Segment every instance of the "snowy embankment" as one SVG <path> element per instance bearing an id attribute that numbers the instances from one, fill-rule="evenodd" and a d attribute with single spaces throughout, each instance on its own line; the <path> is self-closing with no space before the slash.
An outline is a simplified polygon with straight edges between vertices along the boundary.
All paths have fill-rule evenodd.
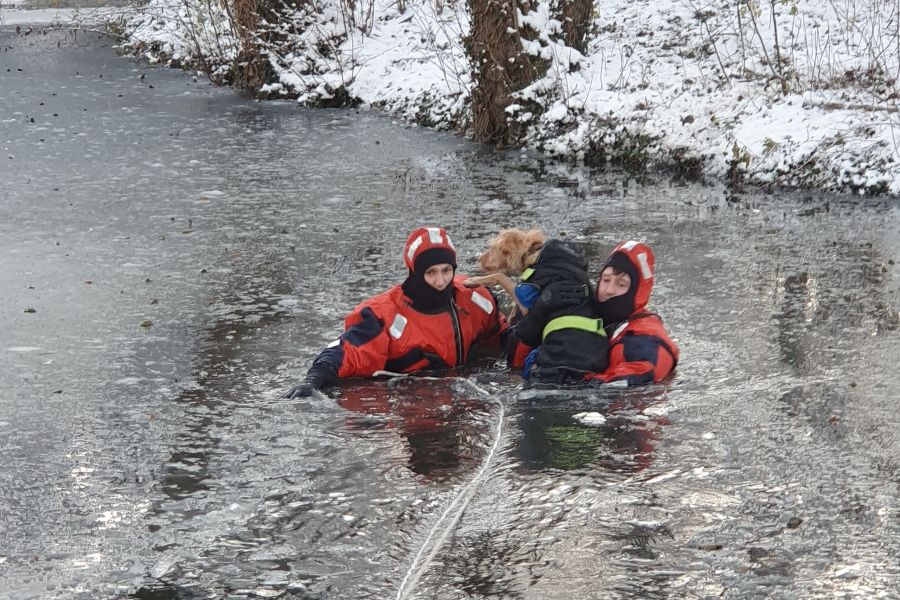
<path id="1" fill-rule="evenodd" d="M 533 39 L 523 41 L 525 51 L 550 65 L 538 80 L 517 94 L 507 113 L 522 126 L 519 144 L 549 155 L 582 161 L 680 169 L 737 182 L 900 195 L 900 164 L 895 129 L 897 122 L 897 78 L 900 68 L 900 8 L 886 0 L 749 1 L 715 0 L 704 4 L 683 0 L 613 0 L 597 3 L 586 55 L 564 45 L 547 0 L 539 0 L 519 21 Z M 470 28 L 466 2 L 381 0 L 311 0 L 259 26 L 257 40 L 275 75 L 261 91 L 270 96 L 294 97 L 307 104 L 327 104 L 334 95 L 376 106 L 419 124 L 466 131 L 470 123 L 471 78 L 463 41 Z M 225 77 L 239 48 L 227 14 L 217 4 L 198 0 L 152 0 L 125 24 L 130 46 L 154 59 L 194 65 L 203 63 L 212 76 Z"/>
<path id="2" fill-rule="evenodd" d="M 101 27 L 110 22 L 120 22 L 132 15 L 134 11 L 121 7 L 104 6 L 96 7 L 68 8 L 63 7 L 45 8 L 31 8 L 29 0 L 0 0 L 0 27 L 19 27 L 20 31 L 24 28 L 26 36 L 32 30 L 38 27 Z"/>

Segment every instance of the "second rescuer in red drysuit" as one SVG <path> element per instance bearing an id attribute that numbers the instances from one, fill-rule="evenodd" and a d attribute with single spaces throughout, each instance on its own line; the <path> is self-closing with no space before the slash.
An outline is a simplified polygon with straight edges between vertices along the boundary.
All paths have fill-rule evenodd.
<path id="1" fill-rule="evenodd" d="M 593 316 L 602 319 L 602 326 L 608 337 L 609 347 L 608 366 L 602 372 L 585 374 L 582 379 L 591 383 L 624 386 L 631 386 L 660 382 L 672 373 L 678 361 L 679 349 L 669 336 L 659 316 L 646 310 L 653 285 L 655 257 L 649 246 L 640 242 L 625 241 L 614 248 L 602 268 L 596 291 L 591 303 Z M 564 302 L 578 302 L 579 296 L 586 296 L 590 293 L 584 286 L 565 282 L 555 282 L 546 288 L 542 294 L 551 305 L 558 298 Z M 512 368 L 522 368 L 526 352 L 518 348 L 510 360 Z"/>
<path id="2" fill-rule="evenodd" d="M 599 383 L 633 386 L 661 381 L 672 373 L 678 361 L 679 349 L 671 339 L 659 316 L 646 310 L 653 286 L 655 258 L 652 249 L 644 243 L 626 240 L 613 249 L 603 267 L 598 281 L 596 297 L 598 316 L 602 318 L 609 338 L 610 350 L 608 368 L 601 373 L 585 376 L 586 380 Z"/>
<path id="3" fill-rule="evenodd" d="M 312 391 L 333 383 L 337 378 L 370 376 L 380 370 L 404 373 L 431 368 L 462 366 L 474 354 L 475 346 L 498 346 L 506 324 L 491 293 L 485 287 L 467 288 L 462 284 L 466 276 L 456 276 L 456 254 L 453 244 L 444 229 L 435 227 L 421 227 L 412 232 L 405 246 L 403 259 L 410 272 L 405 281 L 385 292 L 363 302 L 345 319 L 345 331 L 318 355 L 307 374 L 306 382 L 287 391 L 285 397 L 309 396 Z"/>

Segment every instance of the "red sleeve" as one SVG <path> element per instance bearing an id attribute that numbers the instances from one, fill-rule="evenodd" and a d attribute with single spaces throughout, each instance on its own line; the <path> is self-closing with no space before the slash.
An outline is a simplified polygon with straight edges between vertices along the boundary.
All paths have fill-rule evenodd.
<path id="1" fill-rule="evenodd" d="M 605 383 L 622 382 L 629 386 L 648 384 L 661 381 L 673 371 L 675 364 L 675 360 L 662 341 L 657 336 L 643 335 L 627 335 L 612 347 L 610 354 L 609 367 L 602 373 L 587 376 L 586 379 L 591 379 Z"/>
<path id="2" fill-rule="evenodd" d="M 508 328 L 507 318 L 501 313 L 499 305 L 492 291 L 483 285 L 473 288 L 462 288 L 471 296 L 478 295 L 478 300 L 472 299 L 476 314 L 481 313 L 483 317 L 475 339 L 480 347 L 497 348 L 501 347 L 505 332 Z M 461 286 L 468 277 L 464 275 L 458 275 L 454 283 Z"/>
<path id="3" fill-rule="evenodd" d="M 482 336 L 484 347 L 495 348 L 501 347 L 503 336 L 508 328 L 508 324 L 505 315 L 501 314 L 495 304 L 495 310 L 493 315 L 491 315 L 485 327 Z"/>
<path id="4" fill-rule="evenodd" d="M 508 354 L 508 367 L 514 369 L 522 369 L 524 366 L 525 360 L 528 355 L 534 348 L 526 344 L 517 338 L 512 341 L 515 345 Z"/>
<path id="5" fill-rule="evenodd" d="M 337 372 L 338 377 L 367 377 L 379 370 L 383 369 L 388 359 L 390 340 L 388 330 L 385 326 L 385 319 L 376 313 L 372 306 L 363 306 L 354 311 L 345 319 L 345 330 L 338 341 L 341 352 L 340 366 Z"/>

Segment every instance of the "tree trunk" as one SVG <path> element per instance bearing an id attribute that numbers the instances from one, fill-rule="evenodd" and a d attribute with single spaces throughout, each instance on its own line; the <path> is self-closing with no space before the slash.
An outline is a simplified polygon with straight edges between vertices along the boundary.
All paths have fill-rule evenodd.
<path id="1" fill-rule="evenodd" d="M 566 45 L 576 49 L 584 55 L 586 51 L 587 34 L 590 28 L 593 9 L 593 0 L 560 0 L 561 21 Z"/>
<path id="2" fill-rule="evenodd" d="M 271 67 L 266 59 L 261 53 L 257 38 L 257 28 L 259 24 L 260 9 L 266 9 L 265 0 L 233 0 L 232 9 L 232 17 L 240 42 L 240 50 L 233 67 L 233 83 L 236 88 L 251 93 L 256 93 L 263 84 L 267 83 L 271 75 Z"/>
<path id="3" fill-rule="evenodd" d="M 472 21 L 470 34 L 465 40 L 465 47 L 472 66 L 473 89 L 472 94 L 473 125 L 475 138 L 481 142 L 505 145 L 511 141 L 512 133 L 505 109 L 512 103 L 512 93 L 522 89 L 534 80 L 535 72 L 530 59 L 523 51 L 518 25 L 515 0 L 468 0 Z"/>

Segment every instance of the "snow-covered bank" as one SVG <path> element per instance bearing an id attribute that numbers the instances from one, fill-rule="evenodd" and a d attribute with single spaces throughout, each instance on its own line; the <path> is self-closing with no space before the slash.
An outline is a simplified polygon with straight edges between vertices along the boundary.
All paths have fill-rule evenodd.
<path id="1" fill-rule="evenodd" d="M 900 164 L 897 143 L 897 77 L 900 72 L 900 9 L 885 0 L 817 0 L 803 3 L 715 0 L 701 4 L 686 0 L 611 0 L 595 4 L 593 27 L 585 55 L 563 44 L 550 0 L 539 0 L 518 22 L 538 34 L 524 44 L 528 54 L 545 59 L 548 67 L 539 79 L 518 94 L 507 112 L 520 126 L 518 144 L 566 160 L 679 169 L 737 182 L 900 195 Z M 266 95 L 295 97 L 308 104 L 354 100 L 384 109 L 419 124 L 463 131 L 470 129 L 471 73 L 463 42 L 470 29 L 466 2 L 367 0 L 348 4 L 339 0 L 311 0 L 261 24 L 256 37 L 275 75 L 260 91 Z M 240 46 L 228 16 L 219 4 L 190 0 L 152 0 L 125 25 L 130 47 L 154 59 L 194 65 L 204 63 L 213 76 L 225 80 Z"/>
<path id="2" fill-rule="evenodd" d="M 24 8 L 27 3 L 20 1 L 0 4 L 0 27 L 7 26 L 16 26 L 47 27 L 80 27 L 100 25 L 114 21 L 124 19 L 130 10 L 122 8 L 105 7 L 93 8 L 46 8 L 40 9 Z"/>

